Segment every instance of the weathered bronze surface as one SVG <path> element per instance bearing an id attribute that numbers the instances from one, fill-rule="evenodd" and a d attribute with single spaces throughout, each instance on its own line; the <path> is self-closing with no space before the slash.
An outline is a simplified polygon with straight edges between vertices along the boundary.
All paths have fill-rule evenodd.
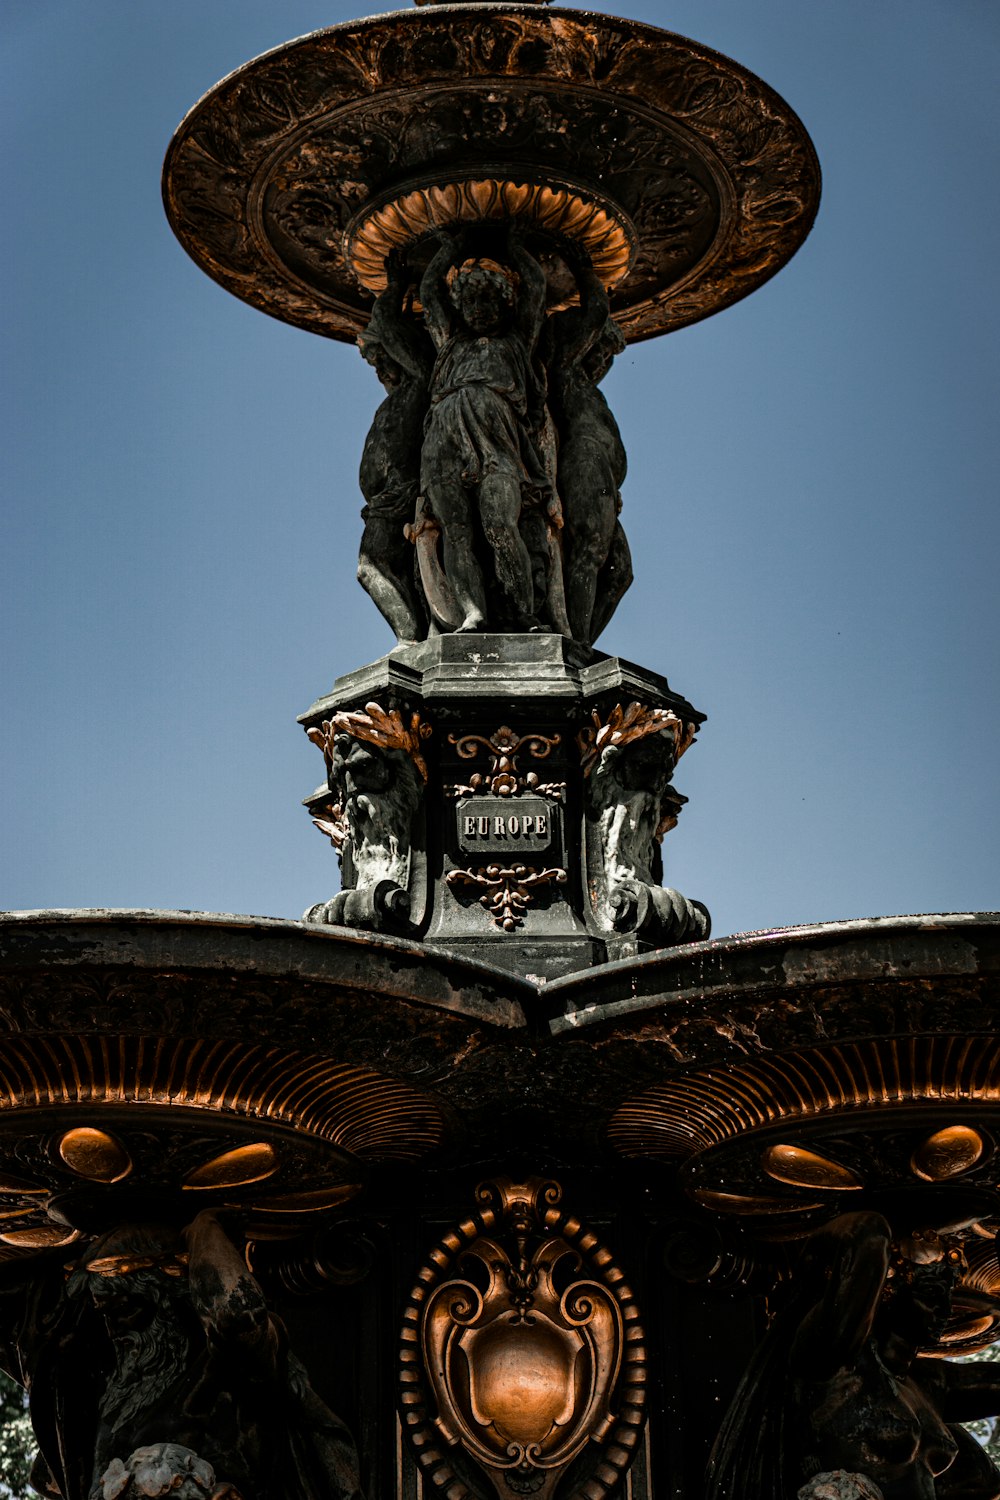
<path id="1" fill-rule="evenodd" d="M 692 322 L 745 295 L 779 268 L 805 238 L 818 202 L 819 171 L 807 135 L 787 105 L 745 70 L 689 41 L 646 25 L 530 5 L 403 12 L 315 33 L 249 64 L 202 99 L 175 135 L 164 169 L 164 198 L 173 228 L 200 265 L 231 291 L 274 315 L 335 338 L 356 338 L 386 390 L 365 445 L 359 478 L 365 499 L 358 577 L 403 645 L 439 632 L 554 631 L 590 646 L 606 625 L 633 578 L 630 551 L 619 517 L 627 461 L 620 433 L 598 385 L 625 344 Z M 642 910 L 641 925 L 677 935 L 704 935 L 708 927 L 687 907 Z"/>
<path id="2" fill-rule="evenodd" d="M 897 1376 L 903 1392 L 921 1392 L 946 1428 L 959 1419 L 939 1356 L 982 1346 L 1000 1326 L 995 1148 L 1000 1122 L 991 1051 L 963 1039 L 973 1015 L 981 1039 L 999 1034 L 1000 920 L 958 916 L 847 924 L 692 945 L 539 983 L 410 943 L 303 924 L 151 914 L 32 915 L 0 922 L 0 1210 L 9 1283 L 21 1318 L 26 1285 L 46 1288 L 56 1307 L 67 1263 L 127 1289 L 149 1256 L 125 1245 L 99 1250 L 100 1236 L 130 1222 L 175 1237 L 208 1204 L 223 1213 L 324 1396 L 356 1433 L 368 1493 L 415 1500 L 431 1486 L 508 1493 L 498 1429 L 524 1418 L 511 1440 L 528 1444 L 554 1406 L 571 1341 L 596 1379 L 576 1386 L 528 1463 L 544 1487 L 585 1426 L 590 1435 L 557 1483 L 598 1500 L 628 1466 L 635 1497 L 667 1483 L 701 1500 L 709 1446 L 763 1329 L 751 1319 L 758 1294 L 826 1286 L 822 1232 L 847 1213 L 890 1224 L 894 1267 L 927 1262 L 927 1230 L 957 1237 L 946 1319 L 914 1345 L 921 1358 Z M 808 1119 L 790 1108 L 767 1125 L 748 1112 L 749 1076 L 781 1079 L 790 1051 L 857 1048 L 872 1036 L 912 1062 L 919 1089 L 867 1105 L 827 1092 L 825 1112 Z M 423 1342 L 413 1316 L 418 1458 L 394 1426 L 375 1329 L 392 1327 L 420 1265 L 426 1306 L 436 1285 L 468 1279 L 482 1253 L 497 1268 L 492 1305 L 474 1325 L 489 1336 L 466 1352 L 456 1298 L 441 1292 Z M 580 1278 L 617 1297 L 619 1260 L 637 1277 L 651 1428 L 643 1429 L 638 1398 L 600 1395 L 618 1325 L 610 1302 L 580 1325 L 563 1295 Z M 514 785 L 494 799 L 510 814 L 531 794 L 517 786 L 535 762 L 550 776 L 575 735 L 538 729 L 540 757 L 497 721 L 418 740 L 423 753 L 442 741 L 463 773 L 478 763 L 487 786 L 506 755 Z M 521 1262 L 539 1270 L 536 1248 L 555 1239 L 583 1258 L 582 1270 L 524 1284 L 555 1328 L 524 1403 L 510 1404 L 507 1337 Z M 498 1201 L 490 1226 L 468 1208 L 475 1183 L 520 1164 L 514 1187 L 550 1165 L 573 1209 L 543 1202 L 524 1232 Z M 152 1446 L 174 1443 L 170 1463 L 236 1473 L 234 1452 L 217 1453 L 193 1430 L 150 1434 Z M 795 1406 L 815 1366 L 805 1345 L 769 1404 L 806 1440 Z M 814 1459 L 789 1442 L 788 1463 L 845 1468 L 855 1457 L 842 1432 L 817 1426 Z M 0 1327 L 7 1365 L 23 1379 L 36 1356 L 26 1324 Z M 706 1132 L 700 1077 L 711 1074 L 729 1098 L 718 1141 Z M 122 1438 L 106 1463 L 115 1484 L 141 1483 L 145 1460 Z M 909 1500 L 926 1459 L 921 1417 L 905 1477 L 882 1493 Z M 883 1360 L 901 1301 L 878 1289 L 877 1356 Z M 690 1121 L 664 1126 L 664 1098 L 690 1079 Z M 830 1381 L 868 1379 L 842 1350 Z M 205 1334 L 182 1318 L 184 1360 Z M 744 1436 L 754 1428 L 740 1395 L 732 1420 Z M 624 711 L 599 713 L 600 727 L 634 723 Z M 634 1324 L 620 1299 L 626 1361 Z M 604 1411 L 628 1431 L 604 1428 Z"/>
<path id="3" fill-rule="evenodd" d="M 16 1367 L 30 1389 L 32 1421 L 41 1448 L 31 1478 L 39 1493 L 67 1500 L 130 1500 L 166 1494 L 223 1500 L 359 1500 L 358 1458 L 348 1431 L 315 1394 L 245 1262 L 210 1212 L 201 1212 L 180 1233 L 161 1224 L 120 1221 L 67 1264 L 64 1256 L 3 1267 L 0 1273 L 0 1357 L 7 1368 Z"/>
<path id="4" fill-rule="evenodd" d="M 527 225 L 540 223 L 590 247 L 612 286 L 612 312 L 628 340 L 647 338 L 702 318 L 752 291 L 787 262 L 808 232 L 819 200 L 819 173 L 813 149 L 798 118 L 772 90 L 737 64 L 690 40 L 632 21 L 528 4 L 488 7 L 465 5 L 407 11 L 333 27 L 278 48 L 226 78 L 195 107 L 175 135 L 164 169 L 164 199 L 172 227 L 198 264 L 230 291 L 270 314 L 333 338 L 353 340 L 364 330 L 388 248 L 457 222 L 490 222 L 500 201 Z M 555 265 L 549 295 L 558 305 L 573 289 Z M 617 280 L 627 251 L 631 269 Z"/>
<path id="5" fill-rule="evenodd" d="M 384 662 L 343 679 L 302 717 L 310 738 L 324 751 L 328 783 L 306 799 L 315 823 L 331 840 L 341 859 L 343 891 L 309 909 L 306 920 L 388 931 L 434 943 L 475 944 L 478 957 L 549 977 L 598 961 L 706 936 L 710 920 L 704 907 L 662 883 L 661 843 L 686 799 L 671 786 L 675 762 L 691 743 L 703 717 L 660 678 L 542 632 L 521 637 L 457 633 L 393 652 Z M 510 669 L 503 705 L 507 721 L 497 725 L 488 662 L 495 673 Z"/>
<path id="6" fill-rule="evenodd" d="M 1000 921 L 964 916 L 845 924 L 708 943 L 707 909 L 662 883 L 661 843 L 685 805 L 671 778 L 704 718 L 661 677 L 591 649 L 633 578 L 620 512 L 626 448 L 599 385 L 625 344 L 673 330 L 728 306 L 775 274 L 807 235 L 819 199 L 819 170 L 804 127 L 772 90 L 730 60 L 656 27 L 540 5 L 417 0 L 422 9 L 337 26 L 276 49 L 218 84 L 179 127 L 164 168 L 170 223 L 199 266 L 255 308 L 359 348 L 386 391 L 362 451 L 359 579 L 396 634 L 398 650 L 341 680 L 301 718 L 327 769 L 307 805 L 341 861 L 343 889 L 297 924 L 145 913 L 38 914 L 0 923 L 0 1363 L 30 1390 L 40 1450 L 35 1485 L 58 1500 L 418 1500 L 653 1500 L 1000 1500 L 1000 1476 L 958 1422 L 997 1411 L 1000 1383 L 991 1372 L 947 1363 L 999 1333 Z M 389 1365 L 401 1307 L 397 1414 Z"/>
<path id="7" fill-rule="evenodd" d="M 528 243 L 518 220 L 501 220 L 491 237 L 433 232 L 431 260 L 418 281 L 423 320 L 415 314 L 416 272 L 402 249 L 390 249 L 383 263 L 386 283 L 358 345 L 388 391 L 366 439 L 359 476 L 366 500 L 357 576 L 403 644 L 440 632 L 553 630 L 588 646 L 605 627 L 632 580 L 631 556 L 619 516 L 627 462 L 618 426 L 598 386 L 625 343 L 594 264 L 585 250 L 537 232 Z M 549 261 L 564 266 L 579 298 L 579 307 L 546 313 L 546 247 Z"/>
<path id="8" fill-rule="evenodd" d="M 311 909 L 306 919 L 369 928 L 419 924 L 423 917 L 425 874 L 422 804 L 429 771 L 421 743 L 432 733 L 432 726 L 413 713 L 405 720 L 398 710 L 387 711 L 371 701 L 358 711 L 341 711 L 306 730 L 311 740 L 322 749 L 326 763 L 328 795 L 309 799 L 315 826 L 329 837 L 342 862 L 344 891 Z"/>
<path id="9" fill-rule="evenodd" d="M 958 1424 L 995 1410 L 1000 1401 L 1000 1380 L 995 1365 L 956 1365 L 920 1356 L 939 1339 L 951 1313 L 952 1297 L 965 1259 L 959 1231 L 984 1212 L 984 1205 L 953 1197 L 914 1194 L 908 1211 L 899 1209 L 895 1225 L 876 1213 L 854 1212 L 841 1215 L 811 1237 L 787 1295 L 746 1372 L 716 1442 L 710 1465 L 709 1500 L 765 1500 L 794 1495 L 817 1473 L 842 1470 L 874 1482 L 886 1500 L 916 1500 L 937 1495 L 989 1500 L 1000 1491 L 1000 1473 L 973 1437 Z"/>

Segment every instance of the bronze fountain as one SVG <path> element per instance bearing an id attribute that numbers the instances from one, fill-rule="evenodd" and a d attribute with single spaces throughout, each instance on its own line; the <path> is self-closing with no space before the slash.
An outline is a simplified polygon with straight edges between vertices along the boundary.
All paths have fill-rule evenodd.
<path id="1" fill-rule="evenodd" d="M 39 1493 L 68 1500 L 168 1495 L 220 1500 L 643 1499 L 710 1500 L 997 1500 L 1000 1475 L 960 1424 L 1000 1406 L 991 1367 L 950 1362 L 1000 1333 L 996 1154 L 1000 1117 L 1000 929 L 989 914 L 893 918 L 711 939 L 707 907 L 663 882 L 662 844 L 685 804 L 672 775 L 705 719 L 663 676 L 594 647 L 633 577 L 621 501 L 626 449 L 599 384 L 623 347 L 705 318 L 758 288 L 796 253 L 819 206 L 819 166 L 802 122 L 764 82 L 709 48 L 649 25 L 523 0 L 427 4 L 315 32 L 252 61 L 209 91 L 178 128 L 163 168 L 166 215 L 189 254 L 220 285 L 261 311 L 360 350 L 385 390 L 362 453 L 359 579 L 398 638 L 390 654 L 339 679 L 301 717 L 325 770 L 305 806 L 340 858 L 341 890 L 319 896 L 301 923 L 135 911 L 13 914 L 0 921 L 0 1363 L 31 1390 Z"/>

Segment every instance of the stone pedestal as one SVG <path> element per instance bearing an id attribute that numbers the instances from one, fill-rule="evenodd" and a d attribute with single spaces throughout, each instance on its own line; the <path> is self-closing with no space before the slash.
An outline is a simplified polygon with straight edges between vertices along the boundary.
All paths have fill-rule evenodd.
<path id="1" fill-rule="evenodd" d="M 327 780 L 305 802 L 340 854 L 344 890 L 306 913 L 309 920 L 385 931 L 473 954 L 482 962 L 542 979 L 708 935 L 706 910 L 663 884 L 660 844 L 686 800 L 672 786 L 673 769 L 705 717 L 655 673 L 549 634 L 503 635 L 453 634 L 404 648 L 343 678 L 300 719 L 326 758 Z"/>

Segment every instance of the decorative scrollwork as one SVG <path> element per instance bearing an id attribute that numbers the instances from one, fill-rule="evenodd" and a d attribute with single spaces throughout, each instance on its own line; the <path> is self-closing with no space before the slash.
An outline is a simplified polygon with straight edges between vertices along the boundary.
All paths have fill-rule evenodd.
<path id="1" fill-rule="evenodd" d="M 508 726 L 501 726 L 488 739 L 472 733 L 462 736 L 448 735 L 461 759 L 475 759 L 483 749 L 491 756 L 490 774 L 473 773 L 468 784 L 452 784 L 445 789 L 456 798 L 483 792 L 488 789 L 491 795 L 501 797 L 515 797 L 526 791 L 558 800 L 565 791 L 566 782 L 541 783 L 536 772 L 520 773 L 516 757 L 524 750 L 536 759 L 546 759 L 561 740 L 560 734 L 550 737 L 535 733 L 520 736 Z"/>
<path id="2" fill-rule="evenodd" d="M 568 880 L 567 870 L 554 868 L 538 871 L 519 864 L 508 868 L 493 864 L 476 869 L 455 869 L 446 874 L 446 882 L 450 885 L 467 884 L 485 889 L 479 899 L 496 925 L 509 933 L 522 925 L 535 888 L 553 883 L 564 884 Z"/>
<path id="3" fill-rule="evenodd" d="M 597 709 L 592 710 L 593 727 L 587 726 L 580 730 L 577 740 L 584 777 L 589 778 L 604 751 L 612 747 L 623 748 L 648 736 L 672 731 L 674 743 L 673 759 L 675 764 L 690 746 L 696 736 L 697 725 L 683 722 L 671 709 L 647 707 L 637 702 L 632 702 L 627 707 L 616 703 L 603 723 Z"/>
<path id="4" fill-rule="evenodd" d="M 336 852 L 340 855 L 351 834 L 345 807 L 331 799 L 315 812 L 312 818 L 313 825 L 329 839 Z"/>
<path id="5" fill-rule="evenodd" d="M 597 1237 L 562 1207 L 560 1185 L 537 1177 L 522 1183 L 504 1177 L 477 1188 L 477 1212 L 446 1235 L 422 1268 L 404 1317 L 400 1351 L 403 1418 L 426 1476 L 452 1500 L 464 1500 L 471 1492 L 446 1455 L 458 1445 L 491 1482 L 498 1496 L 531 1493 L 548 1500 L 572 1463 L 579 1465 L 588 1449 L 594 1454 L 564 1498 L 599 1500 L 617 1485 L 637 1450 L 643 1414 L 645 1350 L 637 1306 L 619 1268 Z"/>

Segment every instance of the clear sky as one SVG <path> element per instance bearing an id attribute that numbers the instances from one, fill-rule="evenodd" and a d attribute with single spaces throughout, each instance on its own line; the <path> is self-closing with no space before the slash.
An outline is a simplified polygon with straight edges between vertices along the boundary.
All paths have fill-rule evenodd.
<path id="1" fill-rule="evenodd" d="M 755 70 L 796 108 L 814 139 L 825 174 L 824 199 L 813 235 L 789 266 L 755 295 L 705 323 L 625 352 L 605 385 L 631 456 L 623 510 L 638 577 L 599 646 L 662 672 L 710 718 L 675 779 L 691 800 L 665 849 L 669 881 L 712 908 L 716 933 L 846 917 L 999 907 L 997 790 L 998 320 L 1000 5 L 986 0 L 625 0 L 608 8 L 695 37 Z M 341 674 L 388 651 L 392 637 L 354 578 L 359 530 L 358 455 L 381 389 L 355 351 L 269 320 L 224 292 L 198 270 L 171 236 L 158 197 L 161 159 L 181 115 L 225 73 L 275 44 L 359 13 L 355 0 L 5 0 L 2 23 L 5 507 L 0 907 L 145 906 L 294 916 L 338 887 L 335 856 L 297 804 L 321 780 L 322 762 L 294 719 Z"/>

